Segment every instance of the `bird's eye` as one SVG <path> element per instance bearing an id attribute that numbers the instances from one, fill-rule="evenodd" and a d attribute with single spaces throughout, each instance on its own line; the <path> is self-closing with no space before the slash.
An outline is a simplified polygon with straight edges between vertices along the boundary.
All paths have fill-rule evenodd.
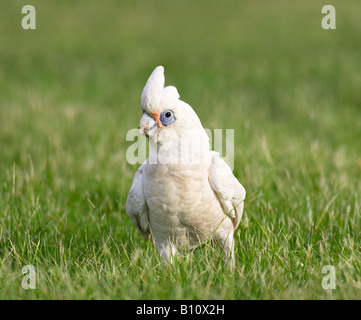
<path id="1" fill-rule="evenodd" d="M 174 123 L 176 119 L 175 118 L 174 114 L 172 110 L 164 110 L 160 115 L 160 119 L 161 123 L 165 126 L 167 126 Z"/>

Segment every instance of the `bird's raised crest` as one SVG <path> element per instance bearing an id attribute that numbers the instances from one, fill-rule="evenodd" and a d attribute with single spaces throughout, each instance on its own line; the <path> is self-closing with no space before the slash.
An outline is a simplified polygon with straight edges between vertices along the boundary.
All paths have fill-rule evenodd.
<path id="1" fill-rule="evenodd" d="M 141 106 L 143 112 L 148 111 L 154 111 L 162 104 L 167 104 L 170 100 L 180 98 L 177 89 L 173 86 L 168 86 L 164 88 L 165 83 L 164 68 L 163 66 L 157 66 L 154 70 L 148 79 L 141 96 Z"/>
<path id="2" fill-rule="evenodd" d="M 157 108 L 160 102 L 165 82 L 164 71 L 164 66 L 157 66 L 154 70 L 148 79 L 141 96 L 141 102 L 142 110 L 151 109 Z"/>

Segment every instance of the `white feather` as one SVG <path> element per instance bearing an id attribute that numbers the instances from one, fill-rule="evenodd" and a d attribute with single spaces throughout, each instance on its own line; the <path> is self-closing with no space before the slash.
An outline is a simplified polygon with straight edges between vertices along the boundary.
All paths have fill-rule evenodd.
<path id="1" fill-rule="evenodd" d="M 155 110 L 159 104 L 162 96 L 165 81 L 164 72 L 164 66 L 158 66 L 152 73 L 147 82 L 143 90 L 141 97 L 141 104 L 143 112 L 145 109 L 151 110 Z"/>
<path id="2" fill-rule="evenodd" d="M 127 200 L 126 205 L 126 211 L 133 223 L 136 227 L 138 231 L 144 238 L 148 239 L 150 234 L 149 217 L 149 213 L 144 194 L 142 184 L 143 174 L 142 167 L 145 165 L 143 164 L 138 170 L 135 175 Z"/>

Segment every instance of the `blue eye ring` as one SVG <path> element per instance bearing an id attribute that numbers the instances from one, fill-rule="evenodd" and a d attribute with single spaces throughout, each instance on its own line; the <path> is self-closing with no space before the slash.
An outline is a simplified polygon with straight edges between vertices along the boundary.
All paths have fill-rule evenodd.
<path id="1" fill-rule="evenodd" d="M 172 124 L 174 123 L 176 119 L 173 111 L 168 109 L 164 111 L 160 114 L 160 120 L 163 126 L 167 126 Z"/>

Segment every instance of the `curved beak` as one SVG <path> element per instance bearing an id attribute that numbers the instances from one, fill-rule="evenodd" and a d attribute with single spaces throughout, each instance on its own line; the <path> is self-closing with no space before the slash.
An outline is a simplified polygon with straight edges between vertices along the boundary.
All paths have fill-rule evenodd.
<path id="1" fill-rule="evenodd" d="M 155 119 L 152 117 L 147 113 L 143 113 L 139 123 L 139 127 L 141 134 L 143 134 L 148 137 L 156 134 L 158 125 L 158 121 L 160 122 L 159 117 Z"/>

